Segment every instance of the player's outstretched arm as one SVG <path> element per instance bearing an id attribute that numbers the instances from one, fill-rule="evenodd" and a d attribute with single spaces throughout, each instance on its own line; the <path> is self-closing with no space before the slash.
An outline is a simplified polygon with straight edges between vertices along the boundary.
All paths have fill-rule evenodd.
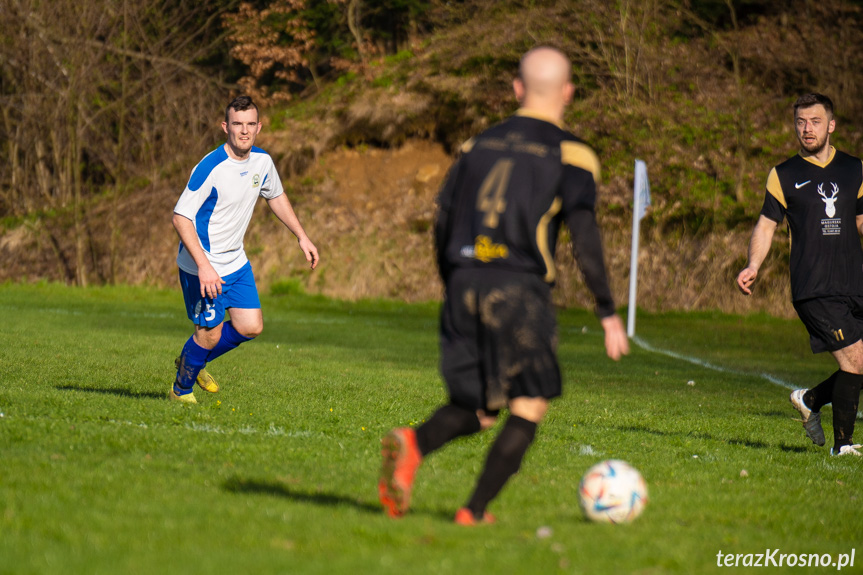
<path id="1" fill-rule="evenodd" d="M 608 357 L 617 362 L 623 355 L 629 355 L 629 350 L 628 339 L 621 318 L 616 314 L 604 318 L 600 320 L 605 334 L 605 346 Z"/>
<path id="2" fill-rule="evenodd" d="M 753 232 L 749 245 L 748 256 L 748 261 L 747 266 L 737 275 L 737 285 L 740 291 L 745 295 L 750 295 L 752 292 L 752 286 L 758 274 L 758 270 L 766 257 L 769 251 L 774 233 L 778 224 L 774 221 L 761 214 Z"/>
<path id="3" fill-rule="evenodd" d="M 310 264 L 311 269 L 315 269 L 319 262 L 319 257 L 318 250 L 308 237 L 298 219 L 289 200 L 286 195 L 283 193 L 275 198 L 268 200 L 268 205 L 279 220 L 297 237 L 300 249 L 302 250 L 306 259 Z"/>

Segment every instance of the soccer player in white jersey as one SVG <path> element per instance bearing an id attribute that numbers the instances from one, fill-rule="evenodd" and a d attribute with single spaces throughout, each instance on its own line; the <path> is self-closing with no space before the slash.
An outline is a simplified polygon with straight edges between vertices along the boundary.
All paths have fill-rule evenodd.
<path id="1" fill-rule="evenodd" d="M 257 107 L 249 96 L 238 96 L 227 106 L 222 126 L 228 140 L 203 158 L 192 172 L 188 183 L 174 209 L 173 224 L 180 238 L 177 264 L 188 317 L 194 323 L 194 331 L 176 361 L 177 374 L 169 395 L 171 399 L 189 403 L 198 403 L 192 391 L 196 382 L 208 392 L 218 392 L 219 386 L 205 368 L 209 362 L 260 334 L 263 328 L 263 320 L 252 268 L 243 248 L 243 239 L 259 196 L 265 198 L 276 217 L 297 237 L 300 248 L 313 270 L 319 262 L 318 251 L 305 232 L 285 194 L 273 161 L 266 152 L 254 146 L 255 140 L 262 127 Z M 224 321 L 228 309 L 230 320 Z"/>

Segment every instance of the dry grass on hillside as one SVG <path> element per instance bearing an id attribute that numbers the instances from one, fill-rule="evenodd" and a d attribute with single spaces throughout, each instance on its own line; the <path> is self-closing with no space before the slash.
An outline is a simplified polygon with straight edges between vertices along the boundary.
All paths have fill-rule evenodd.
<path id="1" fill-rule="evenodd" d="M 863 138 L 855 121 L 863 108 L 855 100 L 857 77 L 848 74 L 863 52 L 844 48 L 860 44 L 861 33 L 852 25 L 861 12 L 848 2 L 805 3 L 810 20 L 789 19 L 778 5 L 734 31 L 702 29 L 659 2 L 628 4 L 649 18 L 624 24 L 615 5 L 597 0 L 572 3 L 537 2 L 517 5 L 488 0 L 471 3 L 450 25 L 417 42 L 408 57 L 374 64 L 366 76 L 345 77 L 286 110 L 266 110 L 272 118 L 259 143 L 273 154 L 296 209 L 324 258 L 320 269 L 310 274 L 287 232 L 260 206 L 246 239 L 263 290 L 287 279 L 311 291 L 342 298 L 395 297 L 413 301 L 440 297 L 430 233 L 434 194 L 450 163 L 452 147 L 515 109 L 510 84 L 520 53 L 536 43 L 554 43 L 575 56 L 578 93 L 567 117 L 573 129 L 597 149 L 605 169 L 599 211 L 615 297 L 623 305 L 628 299 L 633 158 L 644 158 L 650 167 L 654 204 L 643 226 L 638 305 L 650 310 L 720 309 L 735 312 L 759 310 L 790 316 L 787 270 L 788 238 L 777 237 L 754 296 L 744 299 L 732 283 L 742 264 L 769 168 L 794 152 L 788 107 L 798 89 L 836 90 L 841 119 L 836 140 L 852 154 Z M 110 281 L 174 286 L 176 241 L 169 215 L 183 182 L 169 188 L 160 182 L 113 202 L 92 201 L 83 211 L 88 273 L 92 282 Z M 74 225 L 70 213 L 35 218 L 0 237 L 1 279 L 74 281 Z M 560 246 L 559 303 L 589 307 L 590 299 L 572 265 L 568 246 Z M 639 61 L 623 67 L 626 46 L 638 50 Z M 813 53 L 808 49 L 821 38 L 839 38 Z M 740 56 L 741 75 L 734 76 L 733 56 Z"/>
<path id="2" fill-rule="evenodd" d="M 395 297 L 409 301 L 439 300 L 441 289 L 433 256 L 431 229 L 435 194 L 452 160 L 441 145 L 419 140 L 391 150 L 343 148 L 323 153 L 304 175 L 286 179 L 286 188 L 306 229 L 321 251 L 322 263 L 317 271 L 309 272 L 291 234 L 284 229 L 261 202 L 246 237 L 246 247 L 257 273 L 260 288 L 266 292 L 277 282 L 292 281 L 311 292 L 344 299 Z M 787 241 L 778 236 L 754 297 L 744 298 L 735 289 L 732 281 L 744 259 L 749 230 L 695 239 L 681 235 L 675 240 L 656 231 L 643 234 L 639 263 L 639 306 L 649 310 L 721 309 L 734 312 L 762 310 L 778 315 L 794 314 L 789 305 L 787 269 L 781 255 L 787 252 Z M 85 218 L 90 233 L 92 282 L 104 281 L 113 272 L 118 281 L 164 287 L 176 286 L 175 259 L 177 240 L 169 219 L 177 194 L 167 191 L 136 194 L 118 204 L 115 216 L 106 204 L 96 206 Z M 0 251 L 18 254 L 0 273 L 0 279 L 70 281 L 71 226 L 60 219 L 28 224 L 0 238 Z M 612 287 L 619 306 L 628 302 L 631 222 L 622 216 L 608 217 L 608 202 L 627 195 L 625 178 L 602 186 L 599 208 Z M 573 263 L 569 245 L 559 245 L 556 299 L 560 305 L 590 307 L 593 303 Z M 111 218 L 124 222 L 123 232 L 115 235 L 115 260 L 95 255 L 111 253 Z"/>
<path id="3" fill-rule="evenodd" d="M 414 140 L 399 149 L 342 149 L 324 154 L 296 188 L 298 205 L 308 230 L 322 250 L 323 264 L 314 274 L 305 274 L 301 260 L 279 256 L 273 248 L 264 248 L 255 258 L 266 283 L 292 276 L 309 290 L 344 299 L 396 297 L 410 301 L 438 300 L 441 290 L 433 255 L 431 227 L 436 192 L 452 160 L 440 145 Z M 643 235 L 639 260 L 639 306 L 652 311 L 673 310 L 721 309 L 731 312 L 765 311 L 785 317 L 791 313 L 787 274 L 782 254 L 787 254 L 787 239 L 779 234 L 754 296 L 745 299 L 736 289 L 733 281 L 744 262 L 750 229 L 696 239 L 682 234 L 673 239 L 656 229 Z M 601 187 L 599 209 L 612 288 L 620 306 L 628 302 L 631 235 L 631 220 L 607 215 L 609 202 L 631 197 L 631 183 L 622 178 Z M 592 300 L 572 259 L 571 246 L 561 243 L 558 247 L 558 282 L 555 299 L 562 306 L 592 307 Z M 271 222 L 268 232 L 261 228 L 253 233 L 272 238 L 277 231 Z"/>

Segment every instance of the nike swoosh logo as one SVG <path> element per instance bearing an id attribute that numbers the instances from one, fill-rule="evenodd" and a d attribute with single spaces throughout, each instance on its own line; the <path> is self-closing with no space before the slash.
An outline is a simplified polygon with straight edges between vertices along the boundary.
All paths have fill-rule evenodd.
<path id="1" fill-rule="evenodd" d="M 812 181 L 810 180 L 805 181 L 807 182 L 799 183 L 795 183 L 795 189 L 799 189 L 808 184 Z"/>

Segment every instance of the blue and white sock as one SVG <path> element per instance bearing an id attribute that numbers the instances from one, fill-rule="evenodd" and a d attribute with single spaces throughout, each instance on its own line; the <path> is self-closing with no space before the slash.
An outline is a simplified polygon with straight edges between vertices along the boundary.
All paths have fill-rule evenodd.
<path id="1" fill-rule="evenodd" d="M 223 323 L 220 339 L 214 348 L 210 350 L 206 358 L 206 362 L 208 363 L 239 346 L 239 345 L 252 339 L 241 334 L 235 329 L 230 321 Z"/>
<path id="2" fill-rule="evenodd" d="M 202 347 L 195 342 L 193 335 L 187 341 L 183 349 L 179 367 L 174 385 L 174 392 L 178 395 L 184 395 L 192 392 L 195 383 L 200 370 L 206 365 L 208 356 L 211 350 Z"/>

